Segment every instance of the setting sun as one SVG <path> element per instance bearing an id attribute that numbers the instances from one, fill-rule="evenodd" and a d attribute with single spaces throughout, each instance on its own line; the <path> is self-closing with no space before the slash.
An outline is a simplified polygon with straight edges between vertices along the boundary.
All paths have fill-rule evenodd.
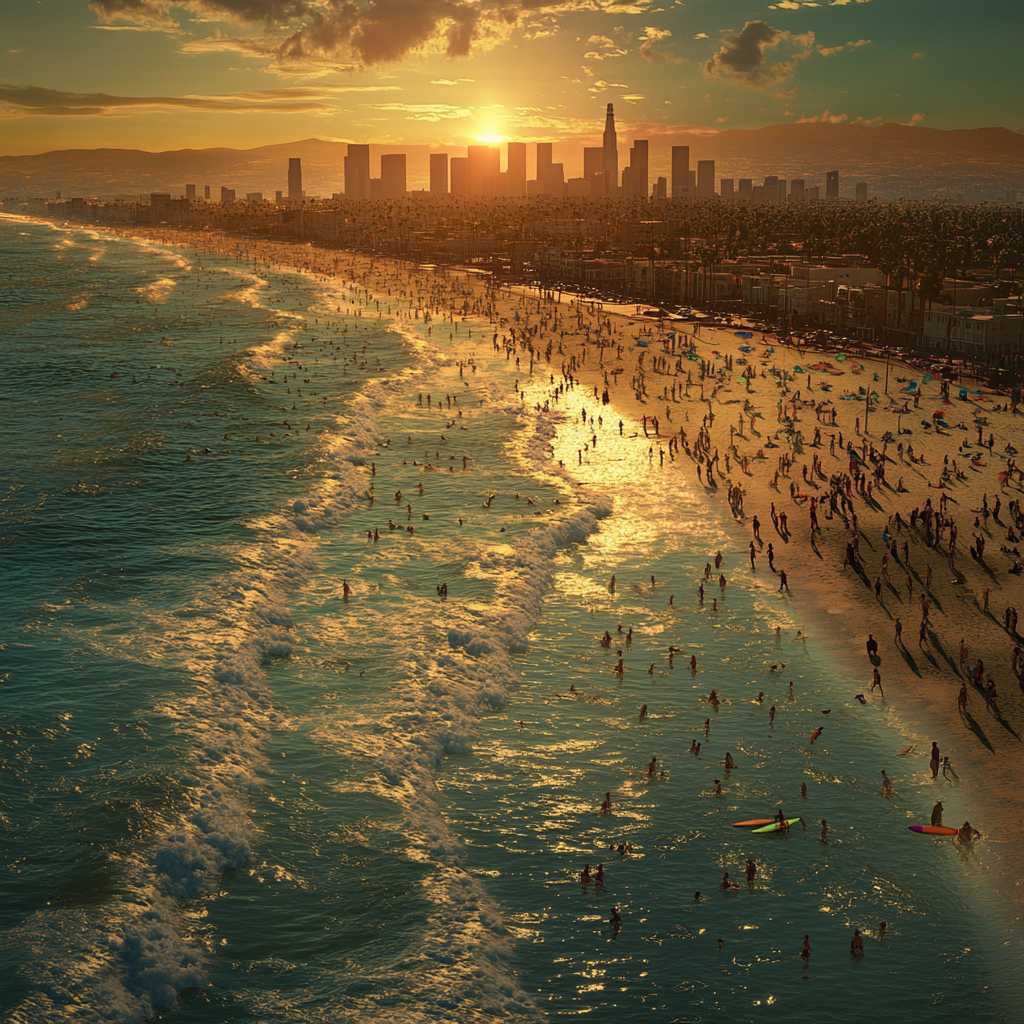
<path id="1" fill-rule="evenodd" d="M 504 136 L 496 134 L 482 134 L 475 136 L 476 141 L 488 144 L 501 144 L 504 140 Z"/>

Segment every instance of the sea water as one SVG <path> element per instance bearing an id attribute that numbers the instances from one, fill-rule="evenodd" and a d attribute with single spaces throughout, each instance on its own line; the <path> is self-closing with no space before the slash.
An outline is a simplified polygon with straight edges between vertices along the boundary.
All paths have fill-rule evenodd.
<path id="1" fill-rule="evenodd" d="M 1019 1020 L 1020 935 L 991 890 L 993 870 L 1015 853 L 988 836 L 968 852 L 906 831 L 943 798 L 948 822 L 976 816 L 960 787 L 928 777 L 925 736 L 912 735 L 865 683 L 864 666 L 845 663 L 799 603 L 799 573 L 787 562 L 796 599 L 776 592 L 777 577 L 745 564 L 746 536 L 638 424 L 577 386 L 554 398 L 558 367 L 519 368 L 492 349 L 488 323 L 416 316 L 416 303 L 376 288 L 270 270 L 240 250 L 233 258 L 4 218 L 2 731 L 4 840 L 2 1011 L 12 1021 L 174 1019 L 199 1022 L 544 1019 L 585 1014 L 595 1020 L 850 1020 L 868 1006 L 918 1020 Z M 755 836 L 731 824 L 779 810 L 806 821 L 782 835 Z M 723 552 L 724 591 L 715 571 L 700 605 L 695 590 L 715 552 Z M 603 886 L 578 881 L 585 863 L 605 865 Z M 848 953 L 854 927 L 866 937 L 863 958 Z M 898 791 L 885 798 L 878 783 L 884 766 Z M 742 876 L 748 857 L 759 867 L 753 887 Z M 719 890 L 724 870 L 741 886 Z"/>

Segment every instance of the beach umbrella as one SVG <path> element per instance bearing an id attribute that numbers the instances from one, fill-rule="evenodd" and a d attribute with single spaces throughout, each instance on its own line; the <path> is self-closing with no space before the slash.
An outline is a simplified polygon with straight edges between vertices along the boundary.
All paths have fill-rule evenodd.
<path id="1" fill-rule="evenodd" d="M 752 332 L 744 331 L 734 331 L 735 336 L 745 339 L 750 339 L 754 336 Z"/>

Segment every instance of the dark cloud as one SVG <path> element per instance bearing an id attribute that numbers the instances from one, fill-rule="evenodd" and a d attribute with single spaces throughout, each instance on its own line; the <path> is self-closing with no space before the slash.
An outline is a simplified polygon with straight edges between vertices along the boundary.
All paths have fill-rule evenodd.
<path id="1" fill-rule="evenodd" d="M 266 34 L 250 39 L 214 40 L 214 48 L 232 48 L 275 59 L 281 68 L 321 63 L 374 65 L 400 61 L 413 51 L 426 46 L 441 47 L 449 58 L 467 56 L 474 42 L 482 36 L 482 24 L 508 25 L 537 12 L 557 13 L 604 9 L 600 0 L 359 0 L 218 0 L 92 0 L 90 7 L 107 24 L 139 26 L 148 29 L 170 31 L 179 29 L 170 9 L 177 6 L 198 14 L 206 21 L 224 21 L 261 26 Z M 186 46 L 186 52 L 197 52 L 207 47 L 198 39 Z"/>
<path id="2" fill-rule="evenodd" d="M 814 34 L 797 35 L 773 27 L 762 21 L 746 22 L 741 32 L 726 36 L 723 46 L 704 64 L 705 74 L 710 78 L 735 81 L 756 88 L 780 82 L 791 76 L 798 60 L 806 58 L 813 48 Z M 788 58 L 770 63 L 767 54 L 783 47 L 789 51 Z"/>

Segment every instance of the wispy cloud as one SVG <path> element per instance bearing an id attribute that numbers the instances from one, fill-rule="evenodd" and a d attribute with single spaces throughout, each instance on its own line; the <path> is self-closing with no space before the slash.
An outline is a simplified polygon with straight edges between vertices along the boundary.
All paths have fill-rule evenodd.
<path id="1" fill-rule="evenodd" d="M 178 96 L 124 96 L 101 93 L 76 93 L 33 86 L 18 86 L 0 83 L 0 108 L 5 116 L 127 116 L 135 112 L 178 109 L 223 113 L 260 111 L 285 113 L 330 111 L 336 108 L 329 101 L 333 93 L 399 91 L 399 86 L 352 86 L 296 87 L 225 94 Z"/>
<path id="2" fill-rule="evenodd" d="M 672 35 L 670 30 L 653 27 L 645 27 L 640 36 L 641 42 L 639 50 L 639 54 L 642 59 L 652 62 L 660 60 L 676 64 L 682 63 L 685 59 L 662 47 L 661 44 Z"/>
<path id="3" fill-rule="evenodd" d="M 424 104 L 387 103 L 374 105 L 373 109 L 385 111 L 395 111 L 407 113 L 407 120 L 438 122 L 442 120 L 456 120 L 472 116 L 472 111 L 467 108 L 446 104 Z"/>
<path id="4" fill-rule="evenodd" d="M 832 47 L 826 47 L 818 46 L 818 52 L 823 56 L 830 56 L 846 50 L 854 49 L 870 45 L 872 41 L 869 39 L 861 39 L 857 41 L 850 41 L 845 44 Z"/>

